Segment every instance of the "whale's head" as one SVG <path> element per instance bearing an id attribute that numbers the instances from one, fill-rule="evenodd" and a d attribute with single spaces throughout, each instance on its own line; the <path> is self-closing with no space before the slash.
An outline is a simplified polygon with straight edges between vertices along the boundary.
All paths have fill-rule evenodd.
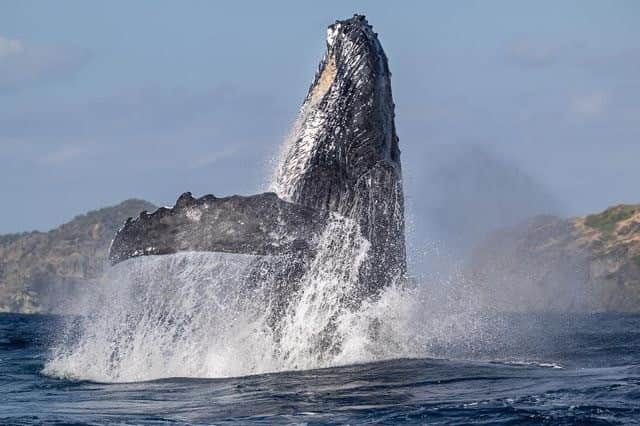
<path id="1" fill-rule="evenodd" d="M 321 210 L 330 211 L 355 220 L 362 234 L 370 244 L 370 256 L 361 273 L 365 286 L 380 288 L 405 272 L 404 209 L 399 146 L 394 123 L 394 107 L 387 58 L 376 34 L 363 16 L 356 15 L 350 19 L 339 21 L 328 27 L 325 54 L 303 104 L 291 135 L 285 144 L 281 159 L 271 188 L 284 200 Z"/>
<path id="2" fill-rule="evenodd" d="M 271 188 L 281 197 L 292 202 L 344 213 L 352 204 L 358 182 L 380 168 L 387 169 L 398 182 L 401 176 L 400 155 L 394 122 L 394 111 L 387 58 L 375 33 L 363 15 L 356 15 L 348 20 L 338 21 L 327 28 L 326 51 L 315 77 L 306 97 L 291 135 L 285 147 Z"/>

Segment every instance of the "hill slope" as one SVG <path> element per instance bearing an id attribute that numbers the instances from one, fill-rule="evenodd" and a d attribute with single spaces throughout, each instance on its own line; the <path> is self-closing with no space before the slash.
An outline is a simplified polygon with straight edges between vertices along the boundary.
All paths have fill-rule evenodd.
<path id="1" fill-rule="evenodd" d="M 114 206 L 88 212 L 48 232 L 35 232 L 0 236 L 0 312 L 61 312 L 68 296 L 88 282 L 98 277 L 107 257 L 108 248 L 116 232 L 128 217 L 136 216 L 143 210 L 154 210 L 155 206 L 143 200 L 130 199 Z"/>
<path id="2" fill-rule="evenodd" d="M 609 208 L 601 213 L 570 219 L 563 219 L 552 216 L 540 216 L 523 224 L 494 233 L 474 251 L 468 270 L 487 298 L 486 302 L 502 309 L 524 310 L 528 309 L 541 310 L 612 311 L 640 312 L 640 205 L 617 205 Z"/>

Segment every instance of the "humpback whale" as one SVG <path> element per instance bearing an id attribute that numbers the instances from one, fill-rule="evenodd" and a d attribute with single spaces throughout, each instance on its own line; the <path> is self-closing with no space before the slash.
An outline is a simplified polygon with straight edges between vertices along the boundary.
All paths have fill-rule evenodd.
<path id="1" fill-rule="evenodd" d="M 254 255 L 258 265 L 250 275 L 252 280 L 265 278 L 263 259 L 286 259 L 286 261 L 269 261 L 268 273 L 295 282 L 317 257 L 327 233 L 357 232 L 366 244 L 366 256 L 360 261 L 354 286 L 357 300 L 374 295 L 382 288 L 404 277 L 406 270 L 404 226 L 404 203 L 400 154 L 394 121 L 394 111 L 388 62 L 377 36 L 363 15 L 355 15 L 349 19 L 338 21 L 328 27 L 325 53 L 299 113 L 290 137 L 284 144 L 269 192 L 257 195 L 220 198 L 209 195 L 196 199 L 189 193 L 182 194 L 173 207 L 159 209 L 152 213 L 142 212 L 138 218 L 127 220 L 112 242 L 108 259 L 114 264 L 139 256 L 162 255 L 187 251 L 205 251 Z M 338 219 L 353 224 L 350 228 L 329 226 Z M 295 291 L 294 286 L 287 286 L 287 291 Z M 338 242 L 342 236 L 332 235 Z"/>

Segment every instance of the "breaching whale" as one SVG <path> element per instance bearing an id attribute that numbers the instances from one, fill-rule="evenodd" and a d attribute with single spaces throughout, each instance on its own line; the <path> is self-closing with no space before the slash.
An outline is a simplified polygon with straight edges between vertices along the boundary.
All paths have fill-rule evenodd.
<path id="1" fill-rule="evenodd" d="M 114 264 L 139 256 L 161 255 L 187 251 L 204 251 L 249 254 L 257 257 L 261 272 L 247 274 L 253 279 L 265 278 L 264 262 L 259 259 L 286 259 L 286 261 L 269 261 L 268 273 L 295 282 L 316 257 L 322 234 L 326 233 L 330 222 L 338 218 L 353 221 L 356 230 L 367 243 L 366 257 L 359 265 L 355 286 L 358 300 L 376 294 L 382 288 L 405 276 L 406 270 L 404 226 L 404 203 L 400 154 L 394 121 L 394 109 L 387 58 L 376 34 L 363 16 L 355 15 L 349 19 L 336 22 L 328 28 L 325 54 L 302 106 L 291 136 L 285 144 L 269 192 L 257 195 L 220 198 L 209 195 L 196 199 L 189 193 L 182 194 L 172 208 L 161 208 L 152 213 L 142 212 L 138 218 L 127 220 L 112 242 L 108 259 Z M 330 232 L 341 232 L 339 226 Z M 287 285 L 287 292 L 296 289 Z"/>

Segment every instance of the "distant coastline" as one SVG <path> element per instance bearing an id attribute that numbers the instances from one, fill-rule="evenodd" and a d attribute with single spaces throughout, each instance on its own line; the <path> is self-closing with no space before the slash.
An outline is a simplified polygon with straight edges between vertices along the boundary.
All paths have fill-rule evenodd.
<path id="1" fill-rule="evenodd" d="M 640 205 L 622 205 L 611 207 L 600 213 L 569 219 L 553 216 L 537 216 L 516 226 L 496 230 L 474 249 L 466 264 L 465 275 L 489 306 L 501 311 L 640 312 Z M 135 217 L 142 211 L 154 211 L 156 206 L 144 200 L 130 199 L 117 205 L 88 212 L 48 232 L 35 231 L 0 235 L 0 312 L 28 313 L 67 313 L 70 295 L 98 280 L 105 265 L 108 249 L 114 235 L 128 217 Z"/>
<path id="2" fill-rule="evenodd" d="M 569 219 L 552 216 L 538 216 L 522 224 L 496 231 L 475 249 L 467 266 L 467 274 L 486 299 L 486 303 L 500 310 L 534 310 L 604 312 L 640 312 L 640 205 L 629 205 L 621 204 L 609 208 L 600 213 Z"/>
<path id="3" fill-rule="evenodd" d="M 105 263 L 109 245 L 114 235 L 128 217 L 137 216 L 142 210 L 154 210 L 156 206 L 146 201 L 135 199 L 129 199 L 117 205 L 96 210 L 77 216 L 70 221 L 48 232 L 37 231 L 4 235 L 0 236 L 0 312 L 31 313 L 65 313 L 68 307 L 64 304 L 74 292 L 99 278 Z"/>

